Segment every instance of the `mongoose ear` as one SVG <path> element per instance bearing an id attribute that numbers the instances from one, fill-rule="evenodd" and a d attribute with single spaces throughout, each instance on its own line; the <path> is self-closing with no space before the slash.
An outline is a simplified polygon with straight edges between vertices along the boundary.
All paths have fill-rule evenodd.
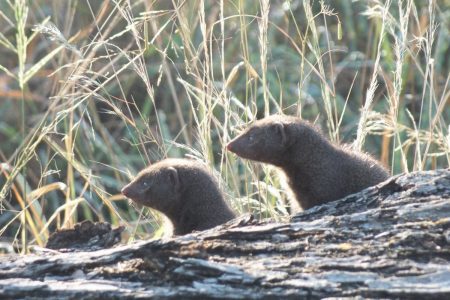
<path id="1" fill-rule="evenodd" d="M 276 132 L 281 136 L 281 140 L 283 145 L 286 144 L 287 140 L 286 129 L 283 123 L 279 122 L 275 122 L 274 124 Z"/>
<path id="2" fill-rule="evenodd" d="M 167 169 L 169 173 L 169 178 L 171 182 L 175 188 L 176 189 L 178 189 L 179 185 L 179 181 L 178 172 L 174 167 L 170 167 Z"/>

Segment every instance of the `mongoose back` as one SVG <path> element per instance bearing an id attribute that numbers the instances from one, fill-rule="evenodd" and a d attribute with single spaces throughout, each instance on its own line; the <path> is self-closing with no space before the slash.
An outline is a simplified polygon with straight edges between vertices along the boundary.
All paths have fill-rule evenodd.
<path id="1" fill-rule="evenodd" d="M 241 157 L 278 166 L 283 170 L 287 177 L 288 183 L 301 207 L 307 209 L 317 205 L 339 199 L 385 180 L 389 175 L 385 168 L 369 156 L 331 143 L 312 124 L 295 117 L 280 115 L 274 115 L 257 121 L 227 145 L 227 149 Z"/>
<path id="2" fill-rule="evenodd" d="M 234 218 L 235 214 L 227 205 L 215 179 L 211 173 L 201 163 L 186 159 L 166 159 L 150 166 L 138 173 L 135 179 L 122 189 L 122 193 L 136 203 L 150 207 L 159 211 L 166 215 L 173 224 L 175 235 L 182 235 L 197 231 L 208 229 L 224 223 Z"/>

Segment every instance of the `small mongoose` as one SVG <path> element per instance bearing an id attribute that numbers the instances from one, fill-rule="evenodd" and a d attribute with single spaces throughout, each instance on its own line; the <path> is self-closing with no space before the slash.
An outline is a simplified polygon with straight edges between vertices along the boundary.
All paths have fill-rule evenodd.
<path id="1" fill-rule="evenodd" d="M 344 146 L 338 146 L 331 143 L 311 124 L 298 118 L 284 115 L 273 115 L 257 121 L 227 145 L 227 149 L 241 157 L 274 165 L 281 168 L 286 175 L 288 183 L 294 194 L 300 206 L 304 209 L 339 199 L 385 180 L 390 176 L 385 168 L 367 154 L 353 151 Z"/>
<path id="2" fill-rule="evenodd" d="M 173 234 L 178 235 L 182 235 L 197 231 L 205 230 L 224 223 L 234 218 L 235 215 L 225 202 L 224 197 L 220 190 L 217 182 L 213 176 L 202 163 L 186 159 L 165 159 L 150 166 L 138 173 L 135 179 L 121 190 L 122 194 L 139 204 L 147 206 L 157 210 L 166 215 L 172 223 L 174 229 Z"/>

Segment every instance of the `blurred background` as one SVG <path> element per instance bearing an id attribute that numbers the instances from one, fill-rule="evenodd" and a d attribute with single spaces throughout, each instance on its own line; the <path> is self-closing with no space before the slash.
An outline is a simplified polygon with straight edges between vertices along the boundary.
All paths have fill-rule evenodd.
<path id="1" fill-rule="evenodd" d="M 290 211 L 286 193 L 274 168 L 240 159 L 224 150 L 224 145 L 252 121 L 274 113 L 297 115 L 318 125 L 332 142 L 349 144 L 378 158 L 393 174 L 449 167 L 450 155 L 450 33 L 450 0 L 418 1 L 310 1 L 177 0 L 169 1 L 102 1 L 98 0 L 42 1 L 9 0 L 0 2 L 0 223 L 0 240 L 26 251 L 28 245 L 44 245 L 50 233 L 56 229 L 69 227 L 81 220 L 105 221 L 126 226 L 125 241 L 161 235 L 165 228 L 163 220 L 157 212 L 135 207 L 120 194 L 120 189 L 141 169 L 155 161 L 168 157 L 187 157 L 203 161 L 215 172 L 233 208 L 240 213 L 251 212 L 262 218 L 285 219 Z"/>

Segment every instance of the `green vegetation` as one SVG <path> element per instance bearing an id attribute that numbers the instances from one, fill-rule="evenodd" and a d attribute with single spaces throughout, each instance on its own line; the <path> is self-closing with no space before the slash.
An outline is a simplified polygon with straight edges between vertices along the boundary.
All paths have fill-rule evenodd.
<path id="1" fill-rule="evenodd" d="M 163 219 L 155 212 L 134 208 L 120 194 L 120 190 L 134 174 L 148 164 L 165 157 L 190 157 L 204 161 L 223 179 L 223 186 L 236 210 L 279 219 L 288 215 L 286 195 L 273 168 L 240 159 L 224 150 L 224 146 L 246 124 L 263 116 L 279 112 L 300 116 L 319 125 L 334 142 L 347 143 L 372 154 L 397 173 L 448 167 L 450 160 L 450 1 L 379 1 L 375 0 L 343 1 L 329 5 L 322 1 L 245 1 L 241 0 L 105 1 L 43 1 L 8 0 L 0 2 L 0 156 L 0 236 L 24 250 L 31 244 L 44 245 L 51 230 L 70 226 L 83 219 L 106 221 L 127 226 L 129 240 L 146 237 L 153 231 L 158 237 Z"/>

